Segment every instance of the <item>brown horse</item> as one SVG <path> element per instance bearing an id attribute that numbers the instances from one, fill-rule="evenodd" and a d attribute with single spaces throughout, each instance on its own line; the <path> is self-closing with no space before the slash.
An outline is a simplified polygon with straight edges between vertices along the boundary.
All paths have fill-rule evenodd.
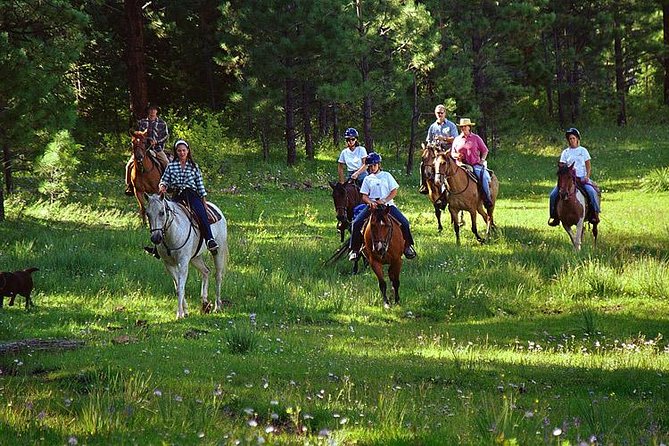
<path id="1" fill-rule="evenodd" d="M 438 226 L 438 230 L 440 233 L 443 229 L 441 218 L 441 212 L 445 209 L 447 202 L 447 192 L 446 185 L 442 185 L 442 187 L 437 187 L 435 183 L 435 174 L 434 161 L 437 154 L 442 152 L 438 146 L 434 144 L 428 144 L 424 141 L 422 144 L 423 151 L 421 156 L 423 168 L 423 174 L 426 180 L 428 192 L 428 196 L 434 207 L 434 211 Z"/>
<path id="2" fill-rule="evenodd" d="M 449 153 L 441 152 L 436 155 L 434 163 L 435 175 L 435 185 L 440 188 L 442 184 L 449 190 L 448 201 L 449 210 L 458 246 L 460 243 L 458 211 L 468 211 L 471 218 L 472 230 L 478 241 L 482 243 L 486 240 L 480 236 L 477 230 L 476 219 L 477 212 L 481 215 L 486 223 L 486 237 L 495 227 L 493 213 L 499 186 L 496 176 L 491 172 L 490 188 L 492 205 L 487 213 L 483 205 L 484 196 L 477 183 L 464 168 L 459 166 Z"/>
<path id="3" fill-rule="evenodd" d="M 369 221 L 364 231 L 364 254 L 377 277 L 385 308 L 390 307 L 386 291 L 387 287 L 384 277 L 383 264 L 389 264 L 388 274 L 390 278 L 394 294 L 394 303 L 399 305 L 399 299 L 400 274 L 403 262 L 402 257 L 404 249 L 404 239 L 400 225 L 389 213 L 389 206 L 379 205 L 371 211 Z"/>
<path id="4" fill-rule="evenodd" d="M 353 218 L 354 207 L 362 202 L 360 191 L 357 185 L 350 181 L 343 184 L 336 182 L 329 182 L 332 189 L 332 196 L 336 212 L 337 222 L 337 229 L 340 234 L 340 242 L 344 241 L 345 232 L 350 229 Z"/>
<path id="5" fill-rule="evenodd" d="M 557 213 L 558 217 L 571 240 L 575 250 L 580 251 L 583 239 L 585 218 L 588 214 L 588 202 L 585 195 L 577 186 L 577 181 L 573 164 L 567 166 L 563 164 L 558 166 L 557 175 L 557 185 L 559 193 L 559 198 L 557 204 Z M 595 247 L 598 233 L 597 222 L 592 223 L 592 231 Z M 572 226 L 576 226 L 575 234 L 572 230 Z"/>
<path id="6" fill-rule="evenodd" d="M 162 174 L 162 168 L 159 162 L 153 157 L 149 155 L 146 146 L 146 132 L 135 131 L 131 133 L 133 157 L 134 159 L 130 176 L 132 184 L 134 188 L 134 194 L 139 205 L 141 218 L 145 224 L 146 222 L 145 210 L 143 197 L 145 192 L 151 194 L 158 194 L 158 187 Z"/>

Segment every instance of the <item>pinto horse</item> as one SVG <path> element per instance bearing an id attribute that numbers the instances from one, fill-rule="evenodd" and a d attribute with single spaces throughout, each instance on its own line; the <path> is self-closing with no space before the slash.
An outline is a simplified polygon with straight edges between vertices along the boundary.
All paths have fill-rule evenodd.
<path id="1" fill-rule="evenodd" d="M 557 175 L 558 178 L 557 183 L 559 198 L 557 204 L 557 215 L 565 230 L 569 236 L 576 251 L 581 249 L 584 233 L 584 225 L 586 217 L 588 214 L 588 205 L 586 197 L 577 186 L 577 181 L 573 164 L 568 166 L 563 164 L 558 166 Z M 592 231 L 595 247 L 598 233 L 597 222 L 592 223 Z M 576 232 L 572 231 L 572 226 L 576 226 Z"/>
<path id="2" fill-rule="evenodd" d="M 433 204 L 435 216 L 437 220 L 439 233 L 443 230 L 441 219 L 441 212 L 446 209 L 447 201 L 447 192 L 446 185 L 442 183 L 441 187 L 437 187 L 435 183 L 435 174 L 434 161 L 437 154 L 442 152 L 438 146 L 434 144 L 428 144 L 424 141 L 422 144 L 423 151 L 421 156 L 423 168 L 423 174 L 426 180 L 428 192 L 428 197 Z"/>
<path id="3" fill-rule="evenodd" d="M 185 287 L 188 276 L 189 262 L 199 270 L 202 279 L 201 294 L 203 312 L 208 312 L 210 305 L 208 299 L 209 269 L 205 263 L 204 256 L 208 251 L 199 230 L 199 226 L 181 205 L 167 199 L 163 195 L 145 194 L 146 204 L 146 212 L 149 222 L 151 240 L 156 246 L 161 259 L 173 279 L 178 301 L 176 316 L 178 320 L 188 315 L 185 297 Z M 220 295 L 222 279 L 225 272 L 228 258 L 227 229 L 226 220 L 219 208 L 208 201 L 207 205 L 218 213 L 222 218 L 211 225 L 211 231 L 220 248 L 214 254 L 216 286 L 216 298 L 214 311 L 222 310 L 222 303 Z"/>
<path id="4" fill-rule="evenodd" d="M 490 188 L 492 205 L 487 212 L 483 205 L 484 196 L 477 183 L 464 168 L 460 167 L 448 152 L 439 152 L 434 159 L 435 183 L 437 187 L 445 186 L 449 190 L 448 201 L 448 206 L 458 246 L 460 242 L 458 211 L 468 211 L 471 217 L 472 231 L 481 244 L 486 240 L 480 236 L 477 230 L 476 218 L 477 212 L 481 215 L 486 223 L 486 237 L 495 227 L 493 213 L 499 186 L 496 176 L 491 172 Z"/>
<path id="5" fill-rule="evenodd" d="M 140 215 L 144 223 L 146 223 L 146 212 L 144 204 L 144 194 L 149 193 L 153 194 L 158 193 L 158 187 L 162 174 L 162 168 L 159 162 L 153 157 L 148 154 L 148 150 L 146 146 L 146 132 L 135 131 L 131 133 L 133 158 L 133 164 L 130 176 L 134 190 L 134 194 L 140 209 Z"/>
<path id="6" fill-rule="evenodd" d="M 387 296 L 387 285 L 384 277 L 383 264 L 389 264 L 388 274 L 393 288 L 395 304 L 399 304 L 400 299 L 399 294 L 400 279 L 399 279 L 403 261 L 402 257 L 405 243 L 400 225 L 389 213 L 390 207 L 383 205 L 377 205 L 376 209 L 371 209 L 369 220 L 364 231 L 364 254 L 377 277 L 385 308 L 390 308 L 390 303 Z"/>

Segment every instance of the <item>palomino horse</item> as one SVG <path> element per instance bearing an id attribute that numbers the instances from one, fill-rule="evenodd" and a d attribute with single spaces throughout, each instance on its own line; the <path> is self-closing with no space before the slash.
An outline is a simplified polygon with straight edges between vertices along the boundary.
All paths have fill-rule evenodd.
<path id="1" fill-rule="evenodd" d="M 162 174 L 162 169 L 160 163 L 153 157 L 148 155 L 146 145 L 146 132 L 135 131 L 131 133 L 133 157 L 134 159 L 130 177 L 134 189 L 134 193 L 140 209 L 140 215 L 144 223 L 146 223 L 145 209 L 143 197 L 145 193 L 157 193 L 159 184 Z"/>
<path id="2" fill-rule="evenodd" d="M 458 165 L 448 152 L 441 152 L 436 155 L 434 163 L 435 175 L 435 185 L 440 188 L 443 184 L 449 191 L 448 206 L 458 246 L 460 243 L 459 231 L 460 227 L 458 216 L 459 211 L 468 211 L 471 218 L 472 230 L 478 241 L 482 243 L 486 240 L 480 236 L 477 230 L 476 219 L 477 212 L 481 215 L 486 223 L 486 237 L 495 227 L 493 213 L 499 186 L 496 176 L 492 172 L 490 186 L 492 205 L 487 213 L 483 204 L 484 199 L 483 192 L 479 190 L 479 184 L 471 178 L 469 173 Z"/>
<path id="3" fill-rule="evenodd" d="M 557 175 L 558 179 L 557 184 L 559 195 L 557 206 L 557 213 L 558 217 L 569 236 L 575 249 L 580 251 L 583 239 L 585 219 L 588 213 L 588 206 L 586 197 L 577 186 L 573 162 L 570 166 L 562 165 L 558 165 Z M 598 230 L 596 222 L 592 224 L 592 231 L 595 247 L 596 245 Z M 577 227 L 575 233 L 571 230 L 574 225 Z"/>
<path id="4" fill-rule="evenodd" d="M 428 144 L 424 141 L 422 144 L 423 151 L 421 156 L 423 167 L 423 173 L 425 177 L 428 190 L 428 196 L 434 207 L 435 216 L 438 224 L 438 230 L 440 233 L 443 229 L 441 221 L 441 212 L 445 209 L 447 202 L 447 192 L 446 185 L 442 183 L 441 187 L 437 187 L 435 183 L 435 172 L 434 163 L 437 153 L 441 152 L 438 146 L 433 144 Z"/>
<path id="5" fill-rule="evenodd" d="M 146 204 L 146 214 L 149 220 L 151 240 L 157 247 L 158 252 L 167 270 L 172 275 L 178 300 L 178 305 L 176 314 L 177 320 L 187 316 L 187 304 L 185 300 L 185 288 L 190 262 L 199 270 L 202 279 L 201 294 L 203 313 L 210 308 L 208 297 L 209 270 L 203 258 L 207 251 L 197 223 L 193 221 L 186 210 L 178 203 L 165 199 L 163 195 L 145 194 Z M 213 255 L 216 273 L 216 298 L 214 311 L 218 311 L 223 307 L 220 295 L 222 279 L 226 269 L 228 256 L 227 233 L 227 225 L 226 220 L 219 208 L 208 202 L 209 207 L 213 209 L 221 215 L 221 219 L 211 225 L 211 231 L 219 246 L 218 251 Z"/>
<path id="6" fill-rule="evenodd" d="M 405 243 L 401 228 L 398 222 L 390 215 L 388 206 L 378 205 L 375 209 L 371 210 L 369 220 L 364 231 L 364 254 L 377 277 L 385 308 L 391 307 L 386 292 L 387 287 L 384 277 L 383 264 L 389 264 L 388 274 L 390 278 L 394 294 L 394 303 L 399 305 L 399 289 L 400 283 L 399 279 L 403 261 L 402 257 Z"/>

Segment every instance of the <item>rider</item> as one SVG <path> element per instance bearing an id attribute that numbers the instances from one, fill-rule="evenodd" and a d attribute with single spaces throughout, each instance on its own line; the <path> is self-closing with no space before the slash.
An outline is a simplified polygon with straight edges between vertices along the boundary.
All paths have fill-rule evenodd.
<path id="1" fill-rule="evenodd" d="M 489 184 L 491 180 L 487 167 L 487 163 L 486 158 L 489 151 L 483 140 L 477 135 L 471 132 L 471 127 L 476 124 L 469 119 L 471 118 L 461 118 L 458 124 L 462 131 L 460 135 L 455 138 L 452 145 L 451 154 L 453 158 L 461 162 L 472 166 L 476 178 L 479 179 L 484 195 L 484 203 L 488 212 L 492 206 L 492 202 Z"/>
<path id="2" fill-rule="evenodd" d="M 338 171 L 339 181 L 342 185 L 346 180 L 353 179 L 359 187 L 367 175 L 367 171 L 365 161 L 368 155 L 366 149 L 358 141 L 358 131 L 354 128 L 348 128 L 344 133 L 347 147 L 341 151 L 338 161 Z M 346 176 L 344 174 L 345 167 L 347 171 Z"/>
<path id="3" fill-rule="evenodd" d="M 182 140 L 177 140 L 174 145 L 176 157 L 168 164 L 159 184 L 159 193 L 164 194 L 169 189 L 174 190 L 173 197 L 176 201 L 189 204 L 198 216 L 206 243 L 207 248 L 211 251 L 216 251 L 219 247 L 212 234 L 206 211 L 206 191 L 204 187 L 202 175 L 199 167 L 193 159 L 190 147 L 186 141 Z"/>
<path id="4" fill-rule="evenodd" d="M 364 180 L 360 191 L 362 196 L 362 200 L 367 206 L 356 217 L 352 223 L 350 253 L 349 260 L 356 260 L 362 245 L 362 230 L 364 222 L 370 213 L 370 209 L 375 209 L 379 205 L 385 205 L 389 206 L 391 215 L 400 222 L 401 227 L 405 242 L 404 254 L 407 259 L 412 259 L 416 257 L 416 253 L 413 247 L 413 238 L 410 229 L 410 223 L 395 205 L 393 199 L 396 196 L 399 185 L 394 178 L 389 172 L 382 171 L 380 164 L 382 160 L 381 156 L 374 152 L 372 152 L 367 156 L 366 163 L 369 169 L 369 174 Z"/>
<path id="5" fill-rule="evenodd" d="M 147 117 L 142 119 L 138 123 L 138 130 L 147 132 L 145 141 L 147 149 L 151 149 L 161 165 L 164 171 L 169 161 L 164 151 L 164 145 L 169 135 L 168 129 L 165 121 L 158 117 L 158 107 L 153 104 L 149 104 L 147 108 Z M 126 195 L 134 195 L 133 188 L 130 177 L 134 156 L 132 156 L 126 165 Z"/>
<path id="6" fill-rule="evenodd" d="M 563 150 L 559 162 L 559 166 L 571 165 L 573 162 L 576 175 L 579 181 L 588 195 L 590 203 L 592 207 L 593 214 L 590 223 L 599 223 L 600 206 L 597 192 L 591 181 L 591 158 L 587 149 L 580 145 L 581 138 L 580 133 L 577 129 L 572 127 L 565 131 L 565 136 L 568 142 L 568 147 Z M 558 189 L 557 185 L 550 193 L 549 209 L 550 217 L 548 223 L 551 226 L 558 226 L 560 222 L 557 216 Z"/>
<path id="7" fill-rule="evenodd" d="M 439 104 L 435 108 L 434 112 L 437 119 L 429 128 L 427 133 L 426 142 L 429 144 L 435 144 L 441 146 L 447 150 L 451 148 L 451 145 L 454 139 L 458 134 L 456 124 L 446 118 L 446 109 L 443 104 Z M 419 191 L 422 194 L 428 194 L 427 186 L 423 168 L 423 162 L 421 161 L 420 169 L 421 177 L 421 183 Z"/>

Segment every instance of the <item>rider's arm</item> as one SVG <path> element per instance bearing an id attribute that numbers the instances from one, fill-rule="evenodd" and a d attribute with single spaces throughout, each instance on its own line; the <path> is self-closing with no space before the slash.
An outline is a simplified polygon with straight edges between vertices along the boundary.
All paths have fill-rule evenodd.
<path id="1" fill-rule="evenodd" d="M 360 168 L 353 173 L 352 177 L 353 179 L 357 179 L 361 173 L 365 171 L 366 170 L 368 166 L 365 163 L 367 157 L 363 157 L 362 160 L 362 164 Z"/>
<path id="2" fill-rule="evenodd" d="M 361 194 L 362 200 L 365 204 L 372 205 L 376 204 L 371 200 L 367 194 Z"/>
<path id="3" fill-rule="evenodd" d="M 382 204 L 385 204 L 390 201 L 394 199 L 394 198 L 397 194 L 397 188 L 396 188 L 392 190 L 391 190 L 389 194 L 384 198 L 378 200 L 376 200 Z"/>
<path id="4" fill-rule="evenodd" d="M 585 161 L 586 173 L 586 178 L 583 180 L 587 181 L 590 179 L 591 173 L 591 164 L 590 160 L 586 160 L 588 161 Z"/>
<path id="5" fill-rule="evenodd" d="M 338 171 L 339 181 L 342 185 L 345 181 L 344 168 L 344 164 L 342 163 L 338 163 Z"/>

